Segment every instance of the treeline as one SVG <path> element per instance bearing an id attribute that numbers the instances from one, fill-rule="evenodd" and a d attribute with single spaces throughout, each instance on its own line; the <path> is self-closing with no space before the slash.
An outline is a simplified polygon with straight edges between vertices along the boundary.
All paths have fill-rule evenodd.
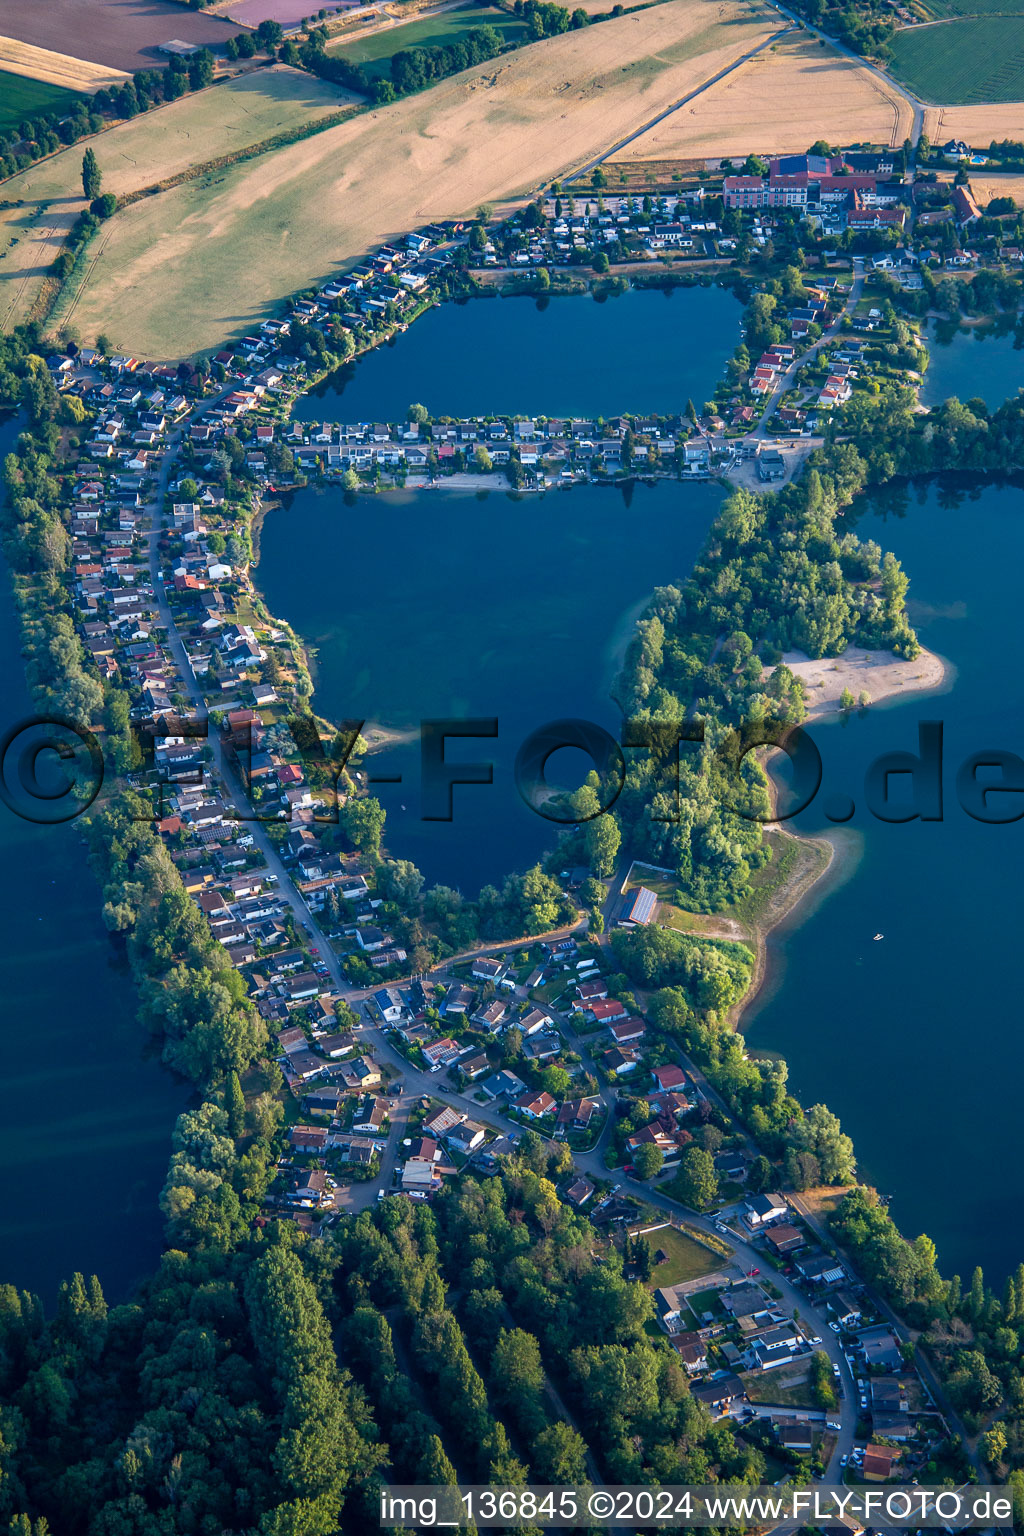
<path id="1" fill-rule="evenodd" d="M 758 1482 L 766 1469 L 760 1452 L 737 1441 L 730 1423 L 716 1424 L 694 1398 L 674 1351 L 645 1330 L 653 1314 L 650 1293 L 626 1274 L 615 1248 L 595 1259 L 593 1230 L 586 1216 L 559 1202 L 552 1180 L 570 1167 L 568 1148 L 552 1149 L 529 1131 L 499 1177 L 480 1183 L 466 1175 L 429 1208 L 388 1200 L 381 1210 L 342 1220 L 335 1237 L 341 1259 L 336 1282 L 353 1372 L 375 1400 L 381 1419 L 396 1397 L 394 1328 L 409 1347 L 432 1414 L 415 1419 L 412 1434 L 396 1423 L 392 1447 L 392 1476 L 451 1482 L 485 1476 L 488 1481 L 579 1483 L 591 1470 L 613 1482 Z M 553 1405 L 549 1383 L 572 1415 L 572 1423 Z M 383 1383 L 376 1368 L 385 1360 Z"/>
<path id="2" fill-rule="evenodd" d="M 456 42 L 423 46 L 400 50 L 390 58 L 390 78 L 376 78 L 340 55 L 326 52 L 329 35 L 325 26 L 309 28 L 301 45 L 292 39 L 285 40 L 279 55 L 283 62 L 303 66 L 315 74 L 345 88 L 358 91 L 383 104 L 422 89 L 521 45 L 518 39 L 507 39 L 493 26 L 487 24 L 471 29 Z M 526 23 L 527 35 L 521 42 L 535 41 L 589 25 L 592 19 L 582 7 L 574 10 L 543 0 L 515 0 L 514 13 Z M 617 5 L 614 14 L 621 14 L 623 8 Z"/>

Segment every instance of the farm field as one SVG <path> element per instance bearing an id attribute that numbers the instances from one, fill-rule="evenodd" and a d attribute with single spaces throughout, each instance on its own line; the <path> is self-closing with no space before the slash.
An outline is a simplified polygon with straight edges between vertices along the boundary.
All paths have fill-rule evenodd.
<path id="1" fill-rule="evenodd" d="M 955 104 L 994 103 L 1024 100 L 1024 15 L 995 15 L 898 30 L 893 39 L 890 67 L 894 76 L 927 101 Z"/>
<path id="2" fill-rule="evenodd" d="M 924 131 L 934 143 L 942 143 L 954 137 L 974 147 L 985 149 L 991 142 L 1006 139 L 1019 139 L 1024 118 L 1024 91 L 1021 99 L 1015 102 L 964 106 L 945 106 L 926 109 L 924 116 Z"/>
<path id="3" fill-rule="evenodd" d="M 80 93 L 15 73 L 0 69 L 0 131 L 16 126 L 36 113 L 60 108 L 68 110 Z"/>
<path id="4" fill-rule="evenodd" d="M 122 196 L 180 174 L 196 163 L 242 149 L 343 108 L 356 99 L 303 72 L 279 65 L 248 74 L 159 108 L 110 129 L 91 140 L 102 171 L 104 188 Z M 0 327 L 5 328 L 27 317 L 44 276 L 71 224 L 85 205 L 81 185 L 82 145 L 77 145 L 28 169 L 4 184 L 4 201 L 18 205 L 0 209 Z"/>
<path id="5" fill-rule="evenodd" d="M 912 109 L 901 93 L 856 63 L 808 37 L 787 38 L 753 58 L 622 151 L 612 164 L 630 166 L 642 161 L 743 156 L 751 152 L 800 153 L 822 135 L 836 143 L 864 142 L 899 145 L 912 129 Z"/>
<path id="6" fill-rule="evenodd" d="M 9 75 L 22 77 L 26 80 L 76 93 L 92 94 L 98 90 L 119 84 L 128 77 L 126 72 L 36 47 L 14 39 L 0 36 L 0 69 Z"/>
<path id="7" fill-rule="evenodd" d="M 0 36 L 130 72 L 167 63 L 154 49 L 173 38 L 214 47 L 241 29 L 226 19 L 208 16 L 167 0 L 47 0 L 43 3 L 28 3 L 24 0 L 0 0 Z"/>
<path id="8" fill-rule="evenodd" d="M 778 29 L 778 18 L 757 0 L 667 0 L 650 9 L 540 42 L 460 74 L 423 93 L 366 113 L 260 161 L 235 167 L 210 182 L 194 182 L 129 208 L 111 220 L 81 292 L 74 321 L 86 336 L 103 331 L 124 345 L 158 358 L 214 348 L 272 310 L 282 297 L 358 260 L 368 248 L 432 219 L 464 215 L 483 203 L 521 194 L 581 163 L 662 110 Z"/>
<path id="9" fill-rule="evenodd" d="M 972 173 L 970 179 L 970 190 L 983 210 L 994 198 L 1007 197 L 1013 198 L 1018 207 L 1024 207 L 1024 173 L 987 173 L 983 170 Z"/>
<path id="10" fill-rule="evenodd" d="M 238 0 L 237 4 L 228 5 L 222 12 L 234 20 L 255 28 L 262 20 L 276 20 L 284 26 L 289 27 L 318 12 L 321 6 L 311 7 L 310 0 Z M 359 0 L 349 0 L 345 4 L 331 3 L 326 6 L 329 18 L 353 8 Z"/>
<path id="11" fill-rule="evenodd" d="M 929 15 L 937 20 L 941 20 L 959 17 L 1021 14 L 1024 9 L 1021 0 L 924 0 L 924 5 Z"/>
<path id="12" fill-rule="evenodd" d="M 453 10 L 368 33 L 363 37 L 331 46 L 328 50 L 364 67 L 368 74 L 375 76 L 387 74 L 391 57 L 400 50 L 420 46 L 443 45 L 461 41 L 469 30 L 486 25 L 492 26 L 508 41 L 519 41 L 526 35 L 526 26 L 523 21 L 494 7 L 473 6 L 463 10 Z"/>

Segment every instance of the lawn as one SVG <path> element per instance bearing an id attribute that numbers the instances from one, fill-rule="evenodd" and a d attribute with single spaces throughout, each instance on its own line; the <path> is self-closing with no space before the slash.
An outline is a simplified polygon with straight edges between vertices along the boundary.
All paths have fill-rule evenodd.
<path id="1" fill-rule="evenodd" d="M 655 1266 L 651 1282 L 654 1287 L 672 1286 L 699 1278 L 715 1271 L 721 1267 L 721 1259 L 685 1233 L 670 1226 L 646 1234 L 653 1251 L 664 1250 L 667 1259 Z"/>
<path id="2" fill-rule="evenodd" d="M 952 105 L 1008 102 L 1024 99 L 1024 15 L 987 15 L 976 19 L 952 20 L 939 25 L 901 29 L 893 38 L 891 65 L 893 74 L 926 100 Z"/>
<path id="3" fill-rule="evenodd" d="M 794 1372 L 781 1367 L 776 1370 L 759 1375 L 751 1374 L 744 1377 L 744 1385 L 749 1399 L 753 1403 L 777 1406 L 814 1408 L 818 1406 L 811 1383 L 804 1368 L 804 1379 L 797 1379 Z"/>
<path id="4" fill-rule="evenodd" d="M 364 37 L 342 42 L 329 48 L 330 53 L 340 55 L 361 66 L 372 76 L 388 74 L 391 57 L 399 51 L 410 48 L 449 44 L 461 41 L 469 30 L 489 25 L 502 34 L 506 42 L 520 42 L 526 34 L 526 24 L 520 19 L 494 7 L 472 6 L 464 10 L 449 11 L 372 33 Z"/>
<path id="5" fill-rule="evenodd" d="M 82 99 L 80 94 L 56 85 L 0 70 L 0 131 L 5 131 L 40 113 L 58 109 L 69 110 L 75 101 Z"/>

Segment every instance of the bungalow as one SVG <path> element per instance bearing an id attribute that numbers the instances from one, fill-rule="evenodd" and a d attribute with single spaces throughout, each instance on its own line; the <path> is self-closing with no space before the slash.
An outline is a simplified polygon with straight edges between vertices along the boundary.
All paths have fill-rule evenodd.
<path id="1" fill-rule="evenodd" d="M 861 1470 L 865 1481 L 886 1481 L 892 1474 L 894 1454 L 891 1448 L 877 1445 L 868 1445 L 864 1453 Z"/>
<path id="2" fill-rule="evenodd" d="M 838 1261 L 823 1253 L 819 1252 L 796 1258 L 794 1262 L 798 1273 L 811 1284 L 817 1286 L 838 1285 L 849 1279 L 842 1265 Z"/>
<path id="3" fill-rule="evenodd" d="M 446 1133 L 445 1140 L 453 1151 L 466 1155 L 473 1151 L 483 1144 L 486 1134 L 485 1127 L 477 1122 L 466 1119 Z"/>
<path id="4" fill-rule="evenodd" d="M 673 1336 L 672 1343 L 689 1377 L 703 1374 L 708 1368 L 707 1346 L 698 1332 L 688 1331 Z"/>
<path id="5" fill-rule="evenodd" d="M 576 988 L 576 996 L 585 1007 L 596 1001 L 607 999 L 608 995 L 608 987 L 606 981 L 599 979 L 581 982 Z"/>
<path id="6" fill-rule="evenodd" d="M 642 1020 L 629 1018 L 623 1022 L 611 1024 L 609 1030 L 612 1039 L 619 1045 L 637 1041 L 643 1038 L 645 1031 L 645 1026 Z"/>
<path id="7" fill-rule="evenodd" d="M 449 1106 L 444 1106 L 424 1121 L 423 1128 L 430 1136 L 436 1139 L 442 1138 L 466 1117 L 463 1113 Z"/>
<path id="8" fill-rule="evenodd" d="M 860 1338 L 865 1354 L 865 1361 L 868 1366 L 880 1368 L 888 1371 L 901 1369 L 903 1362 L 903 1358 L 897 1341 L 890 1329 L 882 1324 L 862 1331 Z"/>
<path id="9" fill-rule="evenodd" d="M 466 1078 L 472 1081 L 482 1076 L 490 1070 L 490 1063 L 485 1051 L 477 1051 L 461 1058 L 457 1063 L 460 1073 Z"/>
<path id="10" fill-rule="evenodd" d="M 594 1185 L 588 1180 L 581 1176 L 574 1181 L 566 1190 L 566 1198 L 570 1203 L 578 1208 L 582 1207 L 594 1192 Z"/>
<path id="11" fill-rule="evenodd" d="M 372 953 L 383 948 L 387 942 L 385 935 L 378 927 L 371 925 L 359 925 L 356 929 L 356 938 L 359 946 L 365 953 Z"/>
<path id="12" fill-rule="evenodd" d="M 639 1064 L 639 1053 L 632 1047 L 621 1048 L 616 1046 L 603 1054 L 602 1063 L 606 1071 L 622 1076 L 627 1075 L 635 1070 Z"/>
<path id="13" fill-rule="evenodd" d="M 479 959 L 472 964 L 471 975 L 475 978 L 485 982 L 498 983 L 504 971 L 504 967 L 499 961 L 491 959 Z"/>
<path id="14" fill-rule="evenodd" d="M 473 1022 L 481 1025 L 491 1034 L 496 1035 L 500 1033 L 508 1013 L 508 1004 L 496 999 L 477 1010 L 472 1015 Z"/>
<path id="15" fill-rule="evenodd" d="M 329 1131 L 324 1127 L 319 1127 L 300 1125 L 290 1127 L 288 1134 L 288 1141 L 294 1151 L 314 1154 L 322 1152 L 325 1148 Z"/>
<path id="16" fill-rule="evenodd" d="M 861 1310 L 847 1291 L 839 1291 L 832 1300 L 832 1305 L 836 1320 L 842 1327 L 854 1327 L 861 1322 L 862 1315 Z"/>
<path id="17" fill-rule="evenodd" d="M 766 1234 L 766 1244 L 779 1258 L 794 1252 L 806 1245 L 806 1237 L 798 1228 L 790 1224 L 780 1223 L 769 1230 Z"/>
<path id="18" fill-rule="evenodd" d="M 516 1101 L 515 1106 L 523 1115 L 530 1119 L 539 1120 L 552 1113 L 556 1108 L 556 1102 L 550 1093 L 545 1091 L 537 1092 L 527 1091 Z"/>
<path id="19" fill-rule="evenodd" d="M 513 1073 L 507 1070 L 501 1070 L 480 1084 L 481 1089 L 488 1099 L 496 1099 L 502 1096 L 506 1096 L 511 1100 L 514 1096 L 525 1093 L 525 1084 Z"/>
<path id="20" fill-rule="evenodd" d="M 463 984 L 453 983 L 448 989 L 440 1009 L 441 1015 L 466 1016 L 473 1003 L 475 994 L 473 989 Z"/>
<path id="21" fill-rule="evenodd" d="M 809 1452 L 812 1448 L 813 1443 L 811 1426 L 807 1424 L 786 1424 L 777 1427 L 778 1442 L 783 1449 L 795 1452 Z"/>
<path id="22" fill-rule="evenodd" d="M 587 1130 L 594 1115 L 599 1109 L 600 1103 L 597 1099 L 583 1098 L 567 1101 L 559 1108 L 555 1123 L 560 1127 L 581 1130 Z"/>
<path id="23" fill-rule="evenodd" d="M 766 1193 L 754 1196 L 747 1200 L 744 1207 L 744 1219 L 749 1227 L 759 1229 L 780 1220 L 788 1214 L 788 1207 L 780 1194 Z"/>
<path id="24" fill-rule="evenodd" d="M 608 999 L 597 1001 L 589 1005 L 585 1010 L 594 1021 L 603 1024 L 609 1024 L 629 1017 L 628 1011 L 622 1003 L 617 1000 Z"/>
<path id="25" fill-rule="evenodd" d="M 517 1022 L 523 1036 L 527 1037 L 551 1028 L 553 1024 L 552 1017 L 542 1010 L 533 1008 Z"/>
<path id="26" fill-rule="evenodd" d="M 291 1199 L 302 1206 L 318 1206 L 328 1202 L 330 1198 L 328 1187 L 328 1176 L 322 1169 L 312 1169 L 298 1173 L 291 1194 Z"/>
<path id="27" fill-rule="evenodd" d="M 728 1374 L 714 1380 L 697 1386 L 692 1389 L 692 1396 L 712 1412 L 720 1415 L 726 1411 L 736 1399 L 745 1397 L 745 1392 L 741 1379 L 734 1374 Z"/>
<path id="28" fill-rule="evenodd" d="M 439 1070 L 444 1066 L 455 1061 L 460 1054 L 461 1048 L 451 1037 L 444 1037 L 421 1047 L 421 1051 L 429 1069 L 433 1071 Z"/>
<path id="29" fill-rule="evenodd" d="M 531 1061 L 542 1061 L 549 1060 L 557 1056 L 562 1048 L 562 1042 L 560 1036 L 555 1033 L 545 1032 L 535 1034 L 524 1043 L 524 1056 Z"/>
<path id="30" fill-rule="evenodd" d="M 382 1075 L 378 1066 L 364 1057 L 360 1057 L 343 1068 L 342 1079 L 348 1088 L 357 1088 L 366 1089 L 374 1087 L 379 1087 L 382 1081 Z"/>
<path id="31" fill-rule="evenodd" d="M 387 1135 L 385 1124 L 388 1117 L 387 1107 L 382 1099 L 370 1096 L 358 1107 L 352 1122 L 352 1130 L 369 1135 Z"/>
<path id="32" fill-rule="evenodd" d="M 682 1090 L 687 1086 L 687 1078 L 685 1073 L 676 1063 L 670 1063 L 665 1065 L 654 1068 L 652 1074 L 655 1083 L 660 1091 L 666 1092 Z"/>

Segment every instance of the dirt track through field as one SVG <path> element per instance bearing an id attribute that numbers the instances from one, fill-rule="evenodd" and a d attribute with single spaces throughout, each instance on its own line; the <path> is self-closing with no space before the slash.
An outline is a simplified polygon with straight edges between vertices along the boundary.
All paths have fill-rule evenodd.
<path id="1" fill-rule="evenodd" d="M 106 253 L 84 287 L 76 317 L 85 335 L 104 330 L 121 345 L 162 357 L 217 345 L 271 310 L 283 295 L 323 278 L 382 241 L 434 218 L 466 215 L 480 204 L 527 191 L 584 163 L 781 28 L 777 14 L 750 0 L 666 0 L 662 5 L 536 44 L 477 67 L 417 96 L 374 110 L 260 161 L 233 169 L 210 185 L 189 184 L 118 214 Z"/>

